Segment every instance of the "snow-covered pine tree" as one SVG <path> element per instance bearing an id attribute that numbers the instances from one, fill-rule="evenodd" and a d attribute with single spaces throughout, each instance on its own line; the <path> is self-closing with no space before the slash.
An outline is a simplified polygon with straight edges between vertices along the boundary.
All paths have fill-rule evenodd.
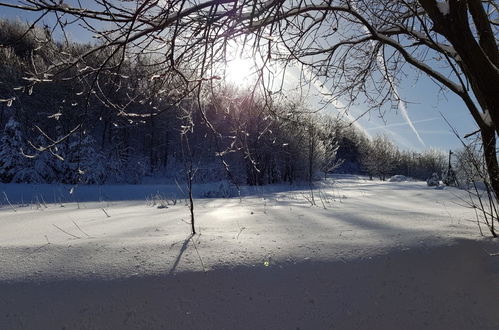
<path id="1" fill-rule="evenodd" d="M 95 139 L 90 135 L 85 135 L 81 141 L 79 152 L 79 161 L 77 165 L 77 169 L 80 183 L 91 184 L 101 184 L 105 182 L 106 178 L 106 169 L 105 158 L 102 153 L 96 151 L 94 147 L 95 143 Z"/>
<path id="2" fill-rule="evenodd" d="M 34 168 L 38 174 L 42 179 L 44 183 L 48 183 L 59 182 L 56 171 L 58 159 L 49 151 L 44 151 L 37 156 L 34 161 Z M 40 135 L 40 136 L 36 138 L 35 143 L 36 146 L 47 146 L 47 141 L 44 136 Z"/>
<path id="3" fill-rule="evenodd" d="M 122 149 L 120 143 L 116 144 L 113 144 L 112 148 L 106 152 L 107 156 L 105 160 L 106 181 L 111 183 L 115 183 L 126 182 L 124 172 L 127 166 L 127 161 L 124 156 L 124 152 Z"/>
<path id="4" fill-rule="evenodd" d="M 56 160 L 55 158 L 53 166 L 55 174 L 56 181 L 60 183 L 68 183 L 73 184 L 73 177 L 74 169 L 71 168 L 71 164 L 70 157 L 71 153 L 69 148 L 70 142 L 66 139 L 61 142 L 54 147 L 52 151 L 54 153 Z M 63 136 L 60 131 L 57 140 L 60 140 Z M 57 128 L 59 132 L 61 128 Z"/>
<path id="5" fill-rule="evenodd" d="M 94 138 L 84 132 L 81 136 L 77 134 L 71 136 L 57 147 L 57 153 L 60 157 L 56 165 L 57 175 L 61 183 L 75 184 L 79 183 L 90 184 L 101 184 L 105 182 L 106 178 L 106 174 L 105 157 L 94 148 L 95 142 Z"/>
<path id="6" fill-rule="evenodd" d="M 35 169 L 33 159 L 25 156 L 22 152 L 27 149 L 22 134 L 19 123 L 15 119 L 11 118 L 7 123 L 5 127 L 4 132 L 0 140 L 0 181 L 5 182 L 25 183 L 42 182 L 43 180 Z"/>

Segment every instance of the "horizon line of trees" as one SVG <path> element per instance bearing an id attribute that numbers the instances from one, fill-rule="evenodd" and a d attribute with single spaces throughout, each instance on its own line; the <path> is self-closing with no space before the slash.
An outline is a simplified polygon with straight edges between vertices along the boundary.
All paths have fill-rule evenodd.
<path id="1" fill-rule="evenodd" d="M 78 72 L 85 72 L 85 67 L 70 67 L 58 77 L 36 85 L 27 77 L 26 72 L 50 66 L 55 56 L 79 57 L 88 47 L 84 44 L 54 42 L 44 29 L 35 28 L 26 33 L 26 27 L 18 22 L 0 20 L 0 98 L 10 102 L 0 102 L 0 182 L 77 183 L 95 184 L 124 182 L 139 183 L 145 175 L 159 175 L 178 180 L 184 179 L 186 155 L 181 136 L 188 136 L 189 157 L 196 171 L 194 182 L 202 182 L 224 179 L 227 175 L 220 160 L 230 172 L 234 183 L 256 185 L 281 182 L 311 181 L 332 172 L 365 174 L 385 180 L 391 175 L 400 174 L 424 180 L 434 173 L 441 173 L 446 167 L 446 154 L 435 150 L 426 151 L 418 155 L 409 151 L 400 151 L 387 136 L 376 136 L 372 140 L 353 127 L 335 118 L 317 114 L 296 101 L 281 102 L 257 95 L 251 91 L 223 88 L 207 93 L 201 104 L 193 97 L 183 95 L 176 87 L 177 81 L 160 82 L 150 78 L 157 67 L 144 56 L 144 63 L 134 64 L 119 60 L 116 74 L 108 73 L 93 77 L 78 76 Z M 84 64 L 92 68 L 109 55 L 109 49 L 101 54 L 94 53 Z M 195 107 L 202 107 L 202 111 L 191 111 Z"/>

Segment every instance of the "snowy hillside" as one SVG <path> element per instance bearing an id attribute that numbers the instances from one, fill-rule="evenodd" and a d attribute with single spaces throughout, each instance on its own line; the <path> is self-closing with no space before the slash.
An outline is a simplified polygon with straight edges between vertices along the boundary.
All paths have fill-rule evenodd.
<path id="1" fill-rule="evenodd" d="M 242 189 L 241 198 L 198 198 L 195 205 L 197 236 L 190 235 L 188 210 L 183 200 L 172 197 L 179 192 L 176 186 L 98 186 L 78 187 L 80 195 L 71 200 L 60 196 L 78 196 L 66 186 L 0 185 L 2 203 L 0 209 L 0 329 L 73 328 L 269 329 L 424 328 L 438 329 L 447 328 L 459 329 L 498 328 L 497 298 L 499 294 L 499 260 L 490 254 L 499 252 L 498 242 L 480 236 L 473 210 L 462 207 L 463 192 L 453 188 L 434 189 L 421 182 L 379 182 L 344 176 L 318 184 L 313 197 L 308 189 L 272 186 L 256 189 Z M 199 197 L 229 193 L 224 185 L 199 186 Z"/>

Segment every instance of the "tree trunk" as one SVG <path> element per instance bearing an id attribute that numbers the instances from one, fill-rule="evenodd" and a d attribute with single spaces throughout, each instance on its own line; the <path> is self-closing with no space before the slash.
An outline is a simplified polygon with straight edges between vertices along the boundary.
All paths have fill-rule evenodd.
<path id="1" fill-rule="evenodd" d="M 314 159 L 315 157 L 315 144 L 314 133 L 314 129 L 312 125 L 310 125 L 309 128 L 309 143 L 308 166 L 308 178 L 309 184 L 312 184 L 313 178 Z"/>
<path id="2" fill-rule="evenodd" d="M 189 132 L 182 132 L 181 135 L 181 144 L 184 167 L 186 174 L 189 202 L 189 207 L 191 222 L 191 229 L 192 235 L 196 235 L 195 226 L 194 202 L 193 195 L 193 174 L 194 176 L 193 167 L 193 162 L 192 151 L 189 142 L 188 136 Z"/>
<path id="3" fill-rule="evenodd" d="M 496 134 L 499 134 L 499 54 L 497 45 L 486 14 L 480 1 L 476 0 L 461 1 L 449 0 L 449 12 L 444 15 L 439 9 L 435 0 L 421 0 L 419 1 L 434 23 L 434 30 L 446 37 L 452 45 L 460 58 L 459 64 L 469 80 L 474 94 L 481 108 L 482 114 L 476 108 L 470 107 L 470 100 L 468 95 L 465 91 L 460 96 L 464 100 L 480 129 L 487 169 L 492 189 L 495 193 L 495 197 L 499 202 L 499 167 L 497 157 L 496 145 L 497 141 Z M 470 27 L 469 19 L 473 19 L 478 39 L 478 43 Z"/>
<path id="4" fill-rule="evenodd" d="M 491 187 L 495 194 L 497 201 L 499 198 L 499 167 L 497 157 L 496 145 L 497 143 L 495 135 L 495 131 L 492 129 L 486 130 L 482 129 L 481 134 L 483 143 L 484 153 L 485 160 L 490 181 Z"/>

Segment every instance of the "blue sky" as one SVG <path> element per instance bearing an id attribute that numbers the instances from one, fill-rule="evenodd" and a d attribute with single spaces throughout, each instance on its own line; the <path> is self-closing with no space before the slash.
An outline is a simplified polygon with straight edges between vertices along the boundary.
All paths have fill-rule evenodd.
<path id="1" fill-rule="evenodd" d="M 425 76 L 420 76 L 418 81 L 414 81 L 415 77 L 408 77 L 402 84 L 399 89 L 400 96 L 409 102 L 406 105 L 408 115 L 424 143 L 424 146 L 410 128 L 404 117 L 396 110 L 389 111 L 385 117 L 386 125 L 375 113 L 360 120 L 360 124 L 370 133 L 374 135 L 378 133 L 388 133 L 401 148 L 419 151 L 429 148 L 448 149 L 456 149 L 461 147 L 461 143 L 453 133 L 449 126 L 442 117 L 442 114 L 461 136 L 475 131 L 477 127 L 463 102 L 451 92 L 443 93 L 435 83 Z"/>
<path id="2" fill-rule="evenodd" d="M 406 118 L 396 109 L 389 110 L 381 119 L 376 112 L 369 113 L 358 120 L 358 124 L 371 136 L 378 134 L 388 134 L 395 143 L 401 148 L 416 151 L 421 151 L 428 148 L 435 148 L 444 150 L 461 148 L 461 144 L 442 117 L 441 112 L 461 136 L 476 131 L 476 125 L 463 102 L 451 92 L 443 93 L 437 85 L 422 74 L 418 79 L 413 75 L 404 80 L 398 91 L 401 97 L 409 102 L 406 105 L 407 113 L 419 137 L 410 126 Z M 39 13 L 25 13 L 12 9 L 1 7 L 0 12 L 1 17 L 31 21 L 39 16 Z M 69 36 L 78 40 L 92 40 L 89 33 L 76 26 L 69 29 Z M 355 118 L 366 110 L 361 106 L 350 108 L 349 114 Z M 318 97 L 313 97 L 308 101 L 312 107 L 318 101 Z M 52 18 L 48 16 L 44 19 L 48 25 L 52 25 Z M 334 106 L 330 105 L 327 110 L 336 113 Z"/>
<path id="3" fill-rule="evenodd" d="M 399 109 L 389 109 L 381 116 L 377 111 L 372 111 L 359 118 L 368 108 L 361 103 L 348 109 L 348 116 L 349 120 L 357 119 L 356 123 L 368 135 L 386 134 L 402 149 L 420 152 L 426 149 L 433 148 L 439 149 L 444 151 L 450 149 L 458 149 L 463 146 L 443 117 L 448 121 L 461 137 L 478 129 L 462 100 L 449 91 L 442 91 L 438 85 L 424 75 L 413 74 L 408 76 L 401 84 L 398 89 L 399 96 L 406 101 L 405 108 L 408 117 L 404 117 Z M 320 92 L 327 93 L 327 89 L 319 87 L 323 82 L 318 82 L 310 89 L 308 106 L 313 107 L 321 102 Z M 287 75 L 286 80 L 289 86 L 293 86 L 291 80 L 297 81 L 299 72 L 295 71 Z M 333 104 L 326 106 L 325 111 L 335 114 L 339 112 Z"/>

